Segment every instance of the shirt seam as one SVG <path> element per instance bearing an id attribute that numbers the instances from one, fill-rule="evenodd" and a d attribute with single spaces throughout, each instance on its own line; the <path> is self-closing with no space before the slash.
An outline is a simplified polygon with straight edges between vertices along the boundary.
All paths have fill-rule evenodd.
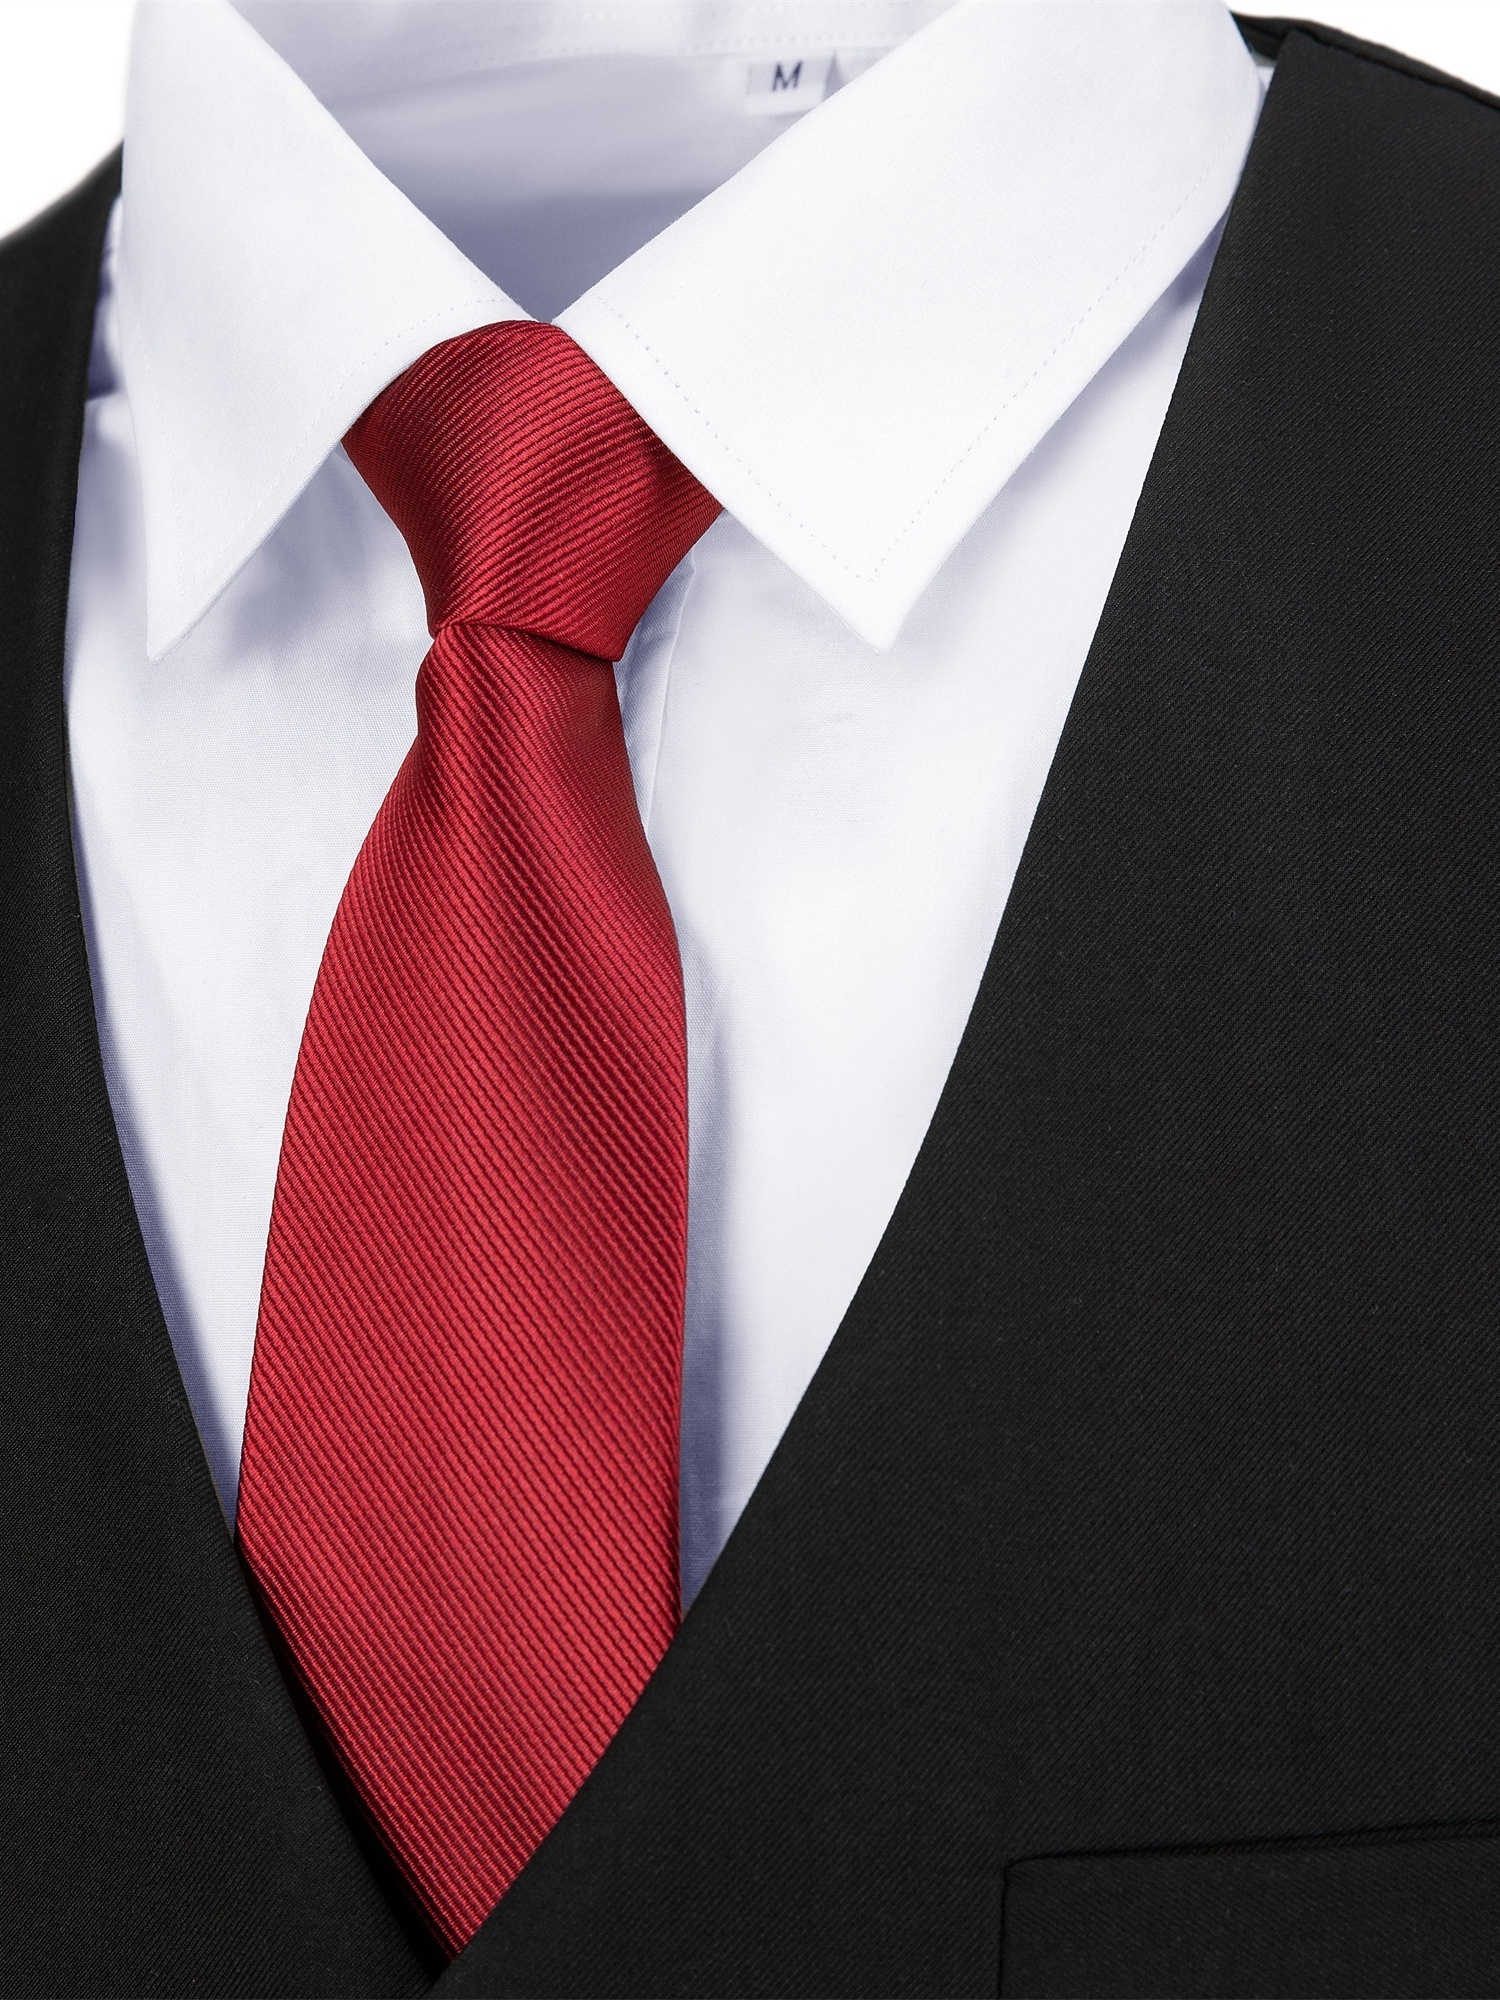
<path id="1" fill-rule="evenodd" d="M 682 561 L 686 571 L 676 598 L 670 634 L 666 642 L 658 723 L 646 808 L 642 816 L 644 826 L 649 838 L 659 775 L 670 712 L 675 662 L 688 600 L 696 578 L 696 557 L 691 548 Z"/>

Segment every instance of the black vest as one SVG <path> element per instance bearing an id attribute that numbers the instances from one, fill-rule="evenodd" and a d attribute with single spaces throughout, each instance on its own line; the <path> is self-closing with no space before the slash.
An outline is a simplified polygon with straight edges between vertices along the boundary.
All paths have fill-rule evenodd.
<path id="1" fill-rule="evenodd" d="M 958 1058 L 890 1228 L 809 1392 L 674 1646 L 592 1779 L 439 1991 L 451 1994 L 1333 1994 L 1500 1993 L 1500 103 L 1322 29 L 1255 25 L 1246 34 L 1281 58 L 1151 469 Z M 101 236 L 119 176 L 115 162 L 0 252 L 0 1985 L 16 1994 L 418 1993 L 439 1970 L 297 1713 L 226 1534 L 145 1259 L 103 1079 L 71 845 L 62 668 L 73 507 Z"/>

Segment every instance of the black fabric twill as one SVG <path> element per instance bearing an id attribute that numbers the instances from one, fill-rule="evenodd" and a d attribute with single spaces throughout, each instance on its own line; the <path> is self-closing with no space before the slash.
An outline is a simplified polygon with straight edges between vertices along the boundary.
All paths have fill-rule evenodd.
<path id="1" fill-rule="evenodd" d="M 67 788 L 62 663 L 74 502 L 101 243 L 120 174 L 115 158 L 63 205 L 0 248 L 0 1356 L 0 1991 L 21 1994 L 403 1994 L 429 1983 L 365 1866 L 298 1723 L 236 1562 L 152 1284 L 105 1090 L 73 863 Z"/>
<path id="2" fill-rule="evenodd" d="M 1500 1826 L 1469 1829 L 1403 1829 L 1374 1836 L 1026 1860 L 1007 1870 L 1002 1993 L 1065 2000 L 1084 1995 L 1140 2000 L 1175 1994 L 1205 2000 L 1237 1995 L 1342 1994 L 1353 2000 L 1381 2000 L 1381 1996 L 1493 1994 L 1497 1991 L 1495 1928 L 1500 1899 Z"/>
<path id="3" fill-rule="evenodd" d="M 595 1774 L 439 1991 L 456 1994 L 1500 1993 L 1500 953 L 1500 109 L 1477 92 L 1321 29 L 1246 24 L 1282 55 L 1160 442 L 960 1053 L 896 1216 L 812 1387 L 664 1664 Z M 117 166 L 0 250 L 0 1721 L 0 1990 L 13 1993 L 414 1993 L 426 1983 L 299 1726 L 237 1569 L 152 1288 L 104 1089 L 71 854 L 61 676 L 72 511 L 98 257 Z"/>
<path id="4" fill-rule="evenodd" d="M 817 1378 L 668 1658 L 588 1784 L 440 1991 L 461 1995 L 994 1993 L 1001 1970 L 1003 1876 L 1024 1859 L 1492 1821 L 1500 1809 L 1500 112 L 1477 95 L 1319 33 L 1289 32 L 1160 442 L 957 1061 L 891 1226 Z M 1158 1890 L 1148 1986 L 1117 1985 L 1118 1893 L 1073 1894 L 1064 1985 L 1035 1937 L 1049 1898 L 1017 1873 L 1004 1990 L 1189 1993 L 1231 1911 L 1223 1871 L 1194 1899 Z M 1391 1934 L 1418 1938 L 1383 1990 L 1500 1992 L 1500 1901 L 1464 1892 L 1473 1844 L 1394 1843 L 1380 1880 Z M 1338 1866 L 1289 1874 L 1270 1851 L 1246 1863 L 1276 1928 L 1241 1924 L 1221 1993 L 1360 1992 L 1337 1952 Z M 1462 1929 L 1446 1956 L 1424 1955 L 1444 1910 Z"/>

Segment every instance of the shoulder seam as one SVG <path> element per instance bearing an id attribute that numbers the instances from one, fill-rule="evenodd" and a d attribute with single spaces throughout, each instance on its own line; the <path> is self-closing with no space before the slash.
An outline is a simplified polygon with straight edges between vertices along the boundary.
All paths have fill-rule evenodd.
<path id="1" fill-rule="evenodd" d="M 73 210 L 90 208 L 95 200 L 107 196 L 111 202 L 119 192 L 123 149 L 117 146 L 74 187 L 40 211 L 0 238 L 0 258 L 22 249 L 68 217 Z"/>
<path id="2" fill-rule="evenodd" d="M 1300 18 L 1260 16 L 1236 13 L 1234 19 L 1248 45 L 1260 54 L 1276 55 L 1289 34 L 1301 34 L 1325 47 L 1355 56 L 1416 81 L 1466 97 L 1490 110 L 1500 110 L 1500 97 L 1473 83 L 1380 44 L 1368 42 L 1321 23 Z"/>

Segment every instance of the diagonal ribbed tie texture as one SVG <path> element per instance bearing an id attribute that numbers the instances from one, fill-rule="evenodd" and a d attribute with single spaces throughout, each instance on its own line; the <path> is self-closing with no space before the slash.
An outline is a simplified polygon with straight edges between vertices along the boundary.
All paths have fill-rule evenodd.
<path id="1" fill-rule="evenodd" d="M 678 1619 L 678 1440 L 686 1230 L 686 1065 L 681 972 L 671 920 L 637 812 L 611 668 L 647 604 L 718 507 L 560 330 L 522 321 L 486 328 L 433 349 L 383 393 L 346 437 L 348 453 L 407 539 L 425 591 L 433 643 L 417 679 L 418 736 L 363 846 L 336 914 L 304 1033 L 283 1141 L 252 1372 L 237 1519 L 241 1547 L 302 1687 L 350 1781 L 440 1941 L 456 1951 L 484 1919 L 598 1758 L 668 1645 Z"/>

